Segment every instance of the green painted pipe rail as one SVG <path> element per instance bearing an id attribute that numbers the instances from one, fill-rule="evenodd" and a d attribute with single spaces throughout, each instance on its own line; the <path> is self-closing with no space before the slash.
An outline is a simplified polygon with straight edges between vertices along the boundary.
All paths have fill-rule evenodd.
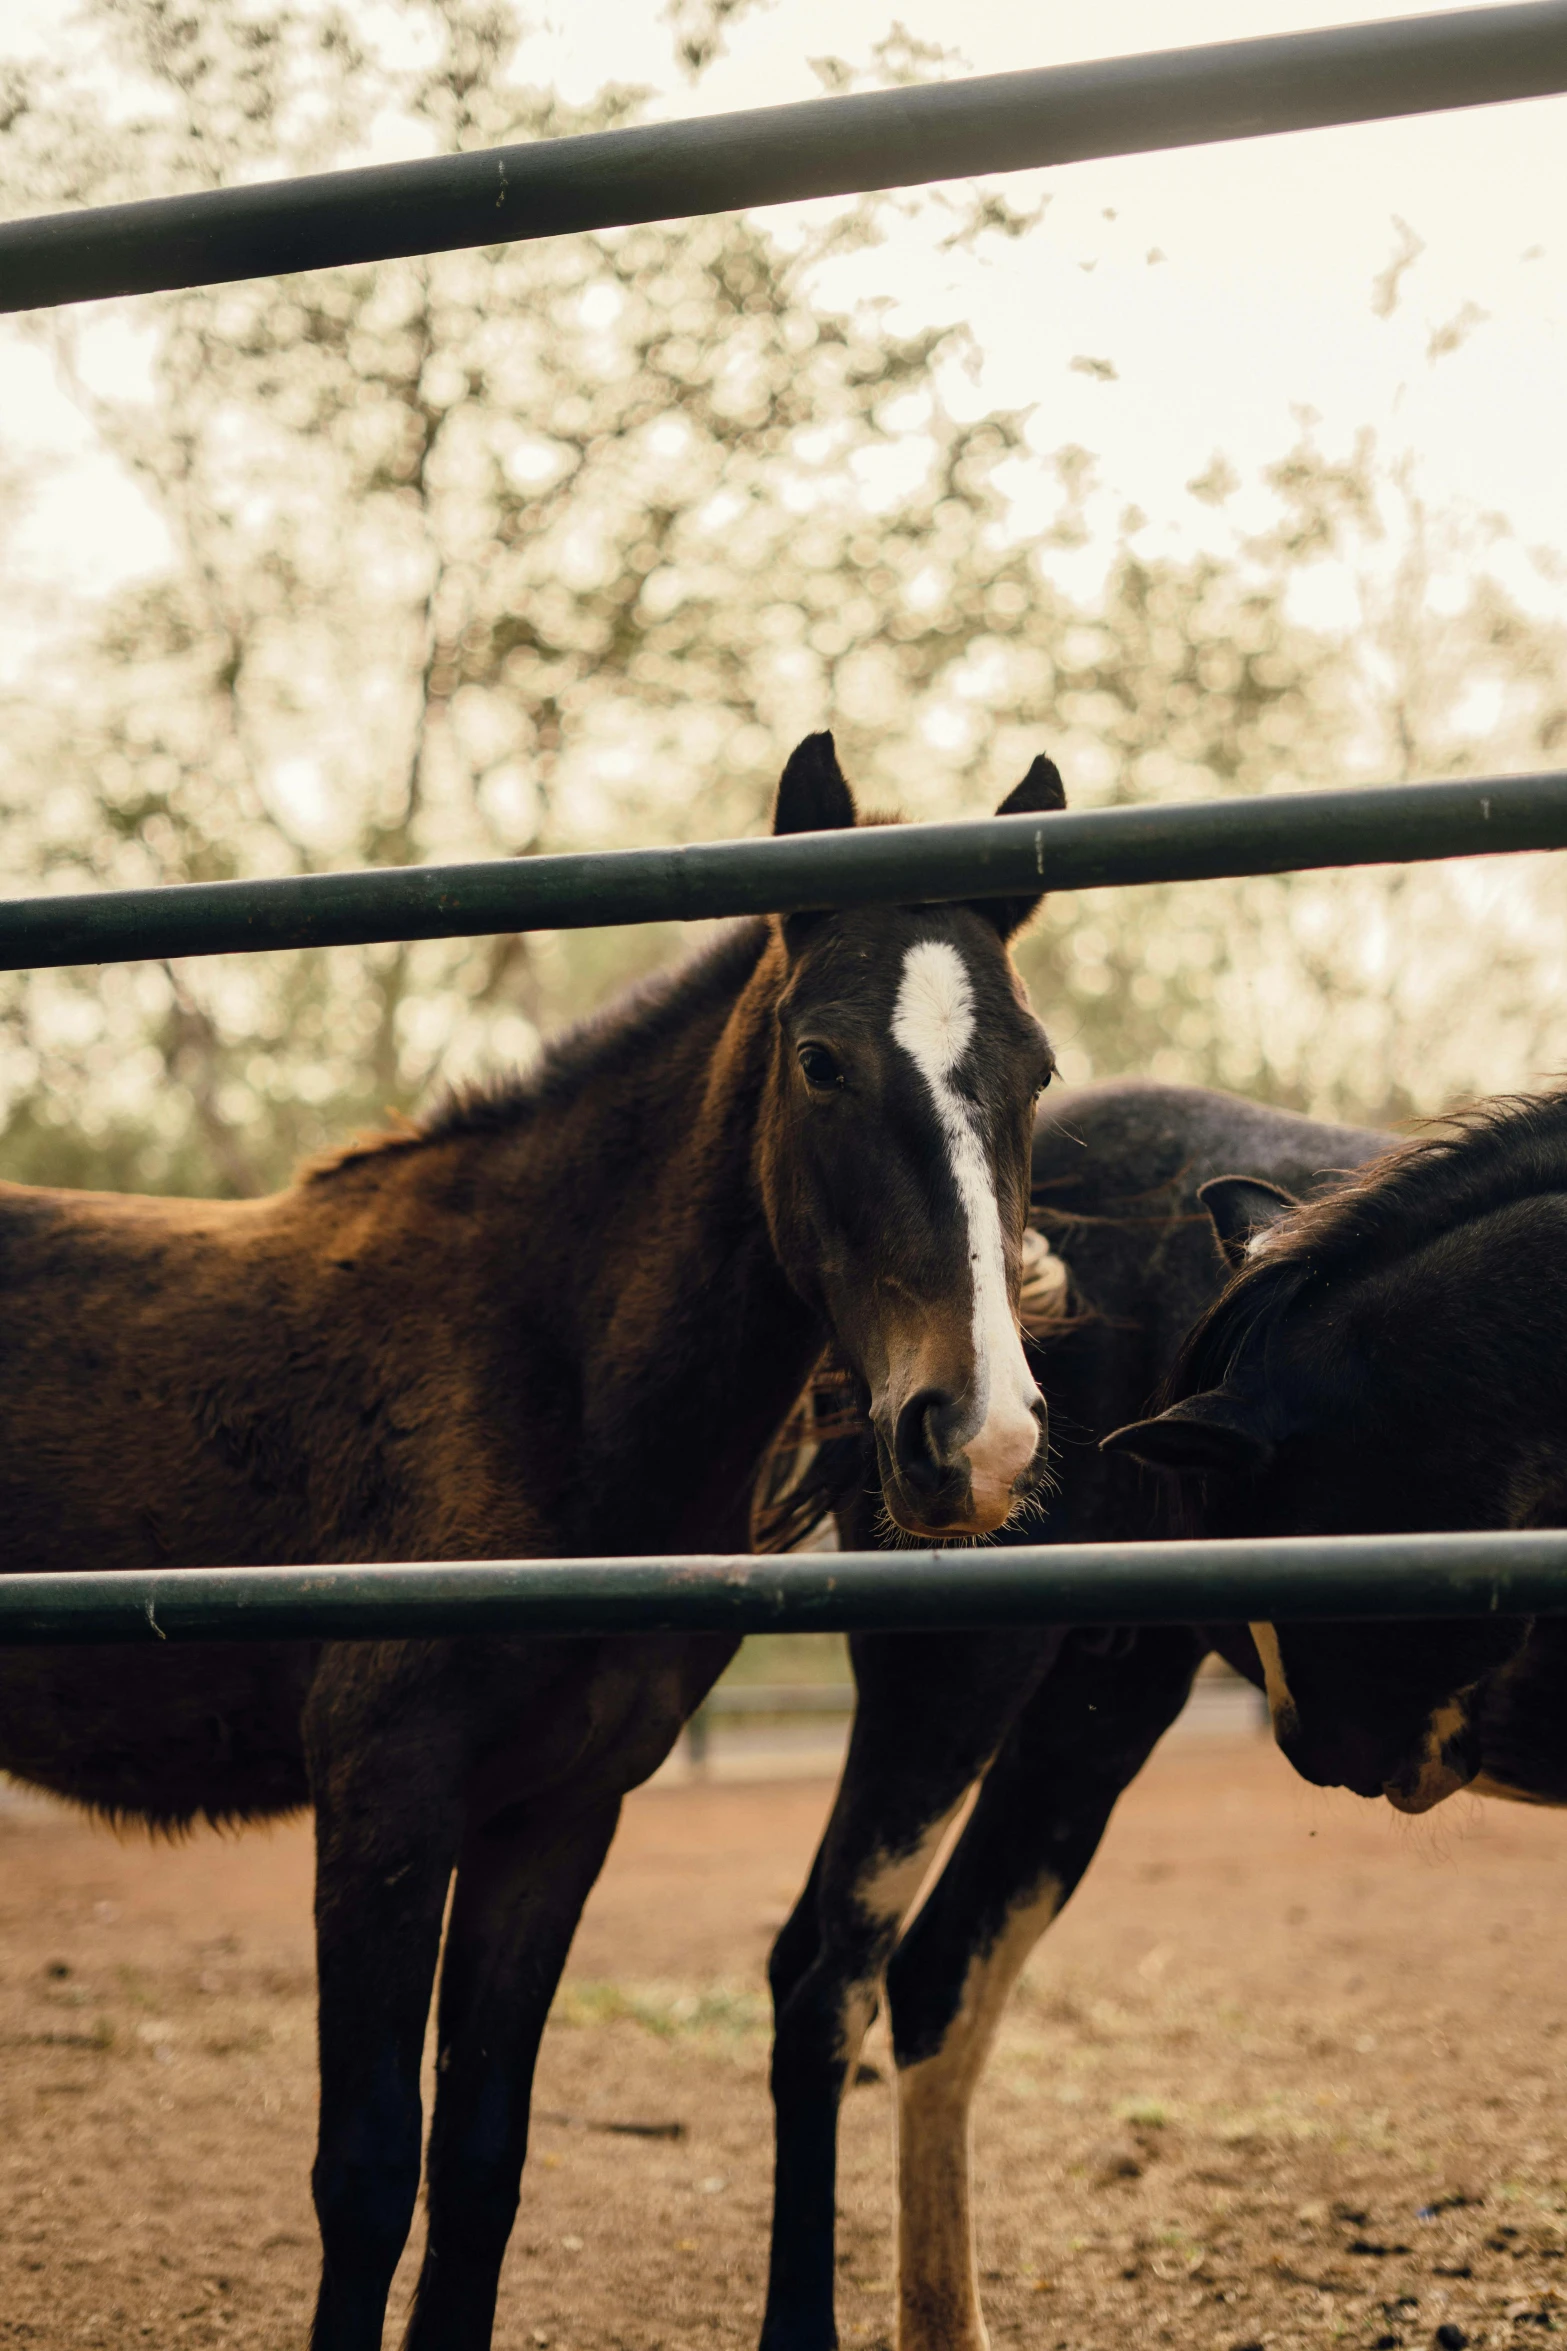
<path id="1" fill-rule="evenodd" d="M 16 221 L 0 228 L 0 310 L 9 311 L 727 210 L 1554 94 L 1567 87 L 1567 6 L 1560 0 L 1530 1 L 820 100 Z"/>
<path id="2" fill-rule="evenodd" d="M 1139 884 L 1567 847 L 1567 771 L 1525 777 L 1309 792 L 693 845 L 0 900 L 0 970 L 748 914 Z"/>
<path id="3" fill-rule="evenodd" d="M 0 1645 L 655 1633 L 895 1630 L 1039 1623 L 1134 1623 L 1567 1614 L 1567 1530 L 1505 1533 L 1282 1538 L 1224 1543 L 1159 1542 L 763 1556 L 580 1559 L 0 1575 Z"/>

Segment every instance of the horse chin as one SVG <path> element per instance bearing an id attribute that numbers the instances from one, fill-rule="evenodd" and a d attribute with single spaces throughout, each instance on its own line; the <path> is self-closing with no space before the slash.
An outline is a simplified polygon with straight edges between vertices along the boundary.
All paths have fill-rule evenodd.
<path id="1" fill-rule="evenodd" d="M 903 1533 L 925 1541 L 955 1543 L 982 1541 L 1000 1532 L 1019 1515 L 1034 1489 L 1030 1482 L 1005 1487 L 971 1478 L 953 1478 L 943 1507 L 929 1517 L 883 1461 L 883 1500 L 889 1517 Z"/>
<path id="2" fill-rule="evenodd" d="M 1469 1784 L 1469 1776 L 1439 1766 L 1423 1770 L 1414 1782 L 1393 1780 L 1386 1783 L 1382 1792 L 1392 1807 L 1405 1815 L 1416 1816 L 1429 1811 Z"/>
<path id="3" fill-rule="evenodd" d="M 975 1541 L 995 1531 L 995 1525 L 955 1520 L 946 1521 L 938 1525 L 928 1524 L 907 1509 L 894 1506 L 889 1499 L 887 1503 L 888 1514 L 901 1533 L 917 1541 L 938 1546 L 958 1546 Z"/>
<path id="4" fill-rule="evenodd" d="M 1022 1497 L 1017 1487 L 980 1486 L 976 1483 L 972 1491 L 971 1508 L 966 1518 L 963 1531 L 978 1536 L 990 1535 L 1003 1529 L 1018 1512 Z"/>
<path id="5" fill-rule="evenodd" d="M 962 1505 L 935 1521 L 922 1515 L 917 1505 L 891 1480 L 883 1480 L 883 1500 L 889 1518 L 903 1534 L 920 1541 L 940 1545 L 965 1544 L 992 1534 L 1005 1524 L 1012 1507 L 1012 1500 L 993 1513 L 975 1503 L 973 1496 L 965 1495 Z"/>
<path id="6" fill-rule="evenodd" d="M 1392 1807 L 1410 1816 L 1430 1811 L 1475 1780 L 1480 1760 L 1476 1736 L 1461 1706 L 1455 1703 L 1437 1709 L 1430 1721 L 1421 1751 L 1384 1783 L 1382 1792 Z"/>

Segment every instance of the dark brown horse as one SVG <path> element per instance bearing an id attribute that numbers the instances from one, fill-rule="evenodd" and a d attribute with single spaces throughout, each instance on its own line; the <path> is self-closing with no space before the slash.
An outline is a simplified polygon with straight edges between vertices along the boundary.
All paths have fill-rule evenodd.
<path id="1" fill-rule="evenodd" d="M 1002 1526 L 1039 1471 L 1044 1419 L 1014 1317 L 1034 1103 L 1052 1064 L 1005 947 L 1031 903 L 996 902 L 755 921 L 557 1048 L 526 1082 L 458 1102 L 421 1131 L 348 1150 L 272 1200 L 206 1204 L 9 1190 L 0 1196 L 0 1516 L 8 1571 L 741 1548 L 757 1465 L 827 1339 L 850 1363 L 872 1410 L 886 1509 L 912 1531 L 981 1532 Z M 523 2163 L 535 2050 L 581 1905 L 605 1857 L 624 1792 L 652 1772 L 734 1647 L 725 1638 L 407 1642 L 252 1650 L 0 1652 L 0 1765 L 91 1806 L 164 1824 L 316 1805 L 322 2112 L 314 2184 L 324 2252 L 316 2351 L 373 2351 L 420 2182 L 419 2063 L 447 1896 L 456 1873 L 439 1996 L 439 2084 L 428 2158 L 429 2240 L 408 2339 L 422 2351 L 485 2346 Z M 857 821 L 828 736 L 799 748 L 779 786 L 777 831 L 828 830 Z M 1040 760 L 1005 809 L 1059 808 L 1060 779 Z"/>
<path id="2" fill-rule="evenodd" d="M 1159 1416 L 1119 1431 L 1113 1445 L 1181 1478 L 1188 1530 L 1221 1535 L 1477 1530 L 1567 1525 L 1567 1094 L 1489 1103 L 1376 1160 L 1335 1196 L 1306 1207 L 1253 1186 L 1250 1241 L 1234 1253 L 1239 1271 L 1180 1353 Z M 1278 1742 L 1302 1775 L 1422 1812 L 1463 1786 L 1545 1802 L 1567 1802 L 1567 1626 L 1496 1617 L 1474 1620 L 1255 1626 Z"/>

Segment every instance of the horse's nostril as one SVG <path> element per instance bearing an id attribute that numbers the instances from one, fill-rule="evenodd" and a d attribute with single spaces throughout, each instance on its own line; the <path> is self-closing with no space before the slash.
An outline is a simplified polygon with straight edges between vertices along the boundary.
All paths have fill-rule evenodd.
<path id="1" fill-rule="evenodd" d="M 953 1398 L 939 1389 L 923 1389 L 910 1398 L 900 1411 L 896 1425 L 894 1451 L 899 1472 L 911 1490 L 933 1492 L 951 1476 L 949 1443 L 958 1418 Z"/>

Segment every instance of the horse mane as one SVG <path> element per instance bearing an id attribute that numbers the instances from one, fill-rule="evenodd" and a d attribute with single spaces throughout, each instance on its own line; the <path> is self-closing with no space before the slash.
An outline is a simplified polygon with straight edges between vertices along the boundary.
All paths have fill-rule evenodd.
<path id="1" fill-rule="evenodd" d="M 599 1010 L 571 1025 L 547 1043 L 534 1065 L 481 1081 L 449 1087 L 427 1117 L 350 1141 L 315 1158 L 304 1171 L 306 1181 L 323 1180 L 367 1158 L 391 1152 L 418 1149 L 463 1137 L 504 1135 L 572 1099 L 587 1082 L 640 1059 L 711 1000 L 732 994 L 758 962 L 770 932 L 764 917 L 727 924 L 718 937 L 679 962 L 630 985 Z"/>
<path id="2" fill-rule="evenodd" d="M 531 1068 L 449 1087 L 428 1116 L 354 1138 L 315 1155 L 299 1172 L 305 1183 L 327 1179 L 369 1158 L 463 1137 L 508 1134 L 537 1114 L 567 1102 L 590 1077 L 610 1073 L 678 1026 L 707 997 L 742 981 L 759 958 L 772 928 L 766 917 L 752 917 L 725 925 L 718 938 L 669 968 L 627 986 L 604 1007 L 567 1027 L 547 1044 Z M 899 810 L 859 810 L 856 829 L 898 825 L 906 821 Z"/>
<path id="3" fill-rule="evenodd" d="M 1421 1132 L 1361 1166 L 1323 1196 L 1301 1203 L 1254 1241 L 1251 1256 L 1189 1333 L 1160 1390 L 1163 1406 L 1223 1384 L 1255 1333 L 1276 1323 L 1310 1288 L 1365 1276 L 1407 1258 L 1452 1228 L 1539 1194 L 1567 1190 L 1567 1087 L 1544 1094 L 1495 1097 L 1430 1120 Z"/>

